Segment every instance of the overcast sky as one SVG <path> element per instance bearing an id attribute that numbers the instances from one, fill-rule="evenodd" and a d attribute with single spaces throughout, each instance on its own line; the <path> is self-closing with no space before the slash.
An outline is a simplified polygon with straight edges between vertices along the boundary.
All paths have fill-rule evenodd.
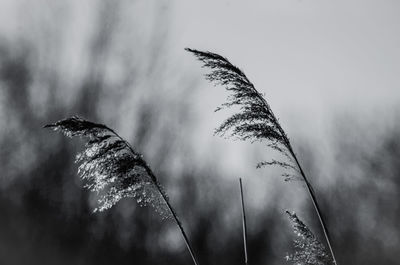
<path id="1" fill-rule="evenodd" d="M 389 104 L 398 104 L 400 95 L 400 1 L 361 1 L 297 0 L 239 1 L 207 1 L 176 1 L 173 15 L 177 49 L 186 46 L 213 51 L 223 54 L 245 71 L 258 88 L 266 93 L 272 106 L 279 109 L 290 102 L 291 110 L 304 109 L 333 111 L 331 109 L 342 108 L 357 111 L 357 108 L 372 107 L 385 108 Z"/>
<path id="2" fill-rule="evenodd" d="M 192 59 L 182 49 L 187 46 L 221 53 L 245 71 L 258 88 L 267 94 L 271 104 L 278 112 L 288 105 L 303 111 L 327 110 L 343 108 L 350 110 L 370 106 L 384 108 L 400 101 L 400 1 L 363 0 L 340 1 L 316 0 L 220 1 L 209 0 L 195 1 L 176 0 L 164 2 L 171 22 L 168 28 L 170 39 L 169 51 L 172 57 L 182 58 L 179 64 L 191 63 Z M 0 0 L 0 29 L 3 37 L 18 34 L 18 30 L 29 22 L 29 13 L 22 13 L 23 1 Z M 88 28 L 87 21 L 92 14 L 90 0 L 84 5 L 78 1 L 70 1 L 80 8 L 74 8 L 72 38 L 68 45 L 77 50 L 75 37 Z M 146 32 L 150 32 L 147 17 L 161 15 L 151 11 L 157 1 L 138 1 L 135 9 L 143 9 L 132 14 L 133 21 Z M 49 1 L 38 1 L 37 9 L 43 10 L 43 16 L 49 16 L 45 6 L 56 6 Z M 63 17 L 63 9 L 60 13 L 60 24 Z M 196 67 L 195 63 L 189 67 Z"/>

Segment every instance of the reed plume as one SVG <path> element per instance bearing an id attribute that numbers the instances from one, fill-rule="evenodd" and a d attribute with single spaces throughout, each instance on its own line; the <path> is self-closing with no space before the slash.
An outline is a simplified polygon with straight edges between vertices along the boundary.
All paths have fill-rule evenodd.
<path id="1" fill-rule="evenodd" d="M 199 60 L 203 63 L 203 67 L 210 69 L 210 72 L 205 75 L 207 80 L 215 84 L 224 86 L 228 92 L 230 92 L 226 102 L 216 109 L 216 112 L 224 108 L 237 107 L 241 110 L 228 118 L 215 130 L 215 134 L 232 136 L 242 140 L 259 141 L 263 141 L 271 148 L 281 153 L 286 160 L 281 160 L 263 161 L 257 164 L 257 168 L 272 165 L 280 166 L 288 170 L 284 172 L 285 181 L 296 177 L 296 173 L 300 175 L 306 186 L 324 233 L 325 238 L 332 256 L 333 262 L 337 264 L 326 225 L 316 198 L 315 193 L 293 149 L 289 138 L 281 126 L 268 103 L 263 96 L 254 86 L 240 69 L 231 63 L 224 57 L 215 53 L 186 48 L 186 51 L 190 52 Z"/>
<path id="2" fill-rule="evenodd" d="M 93 212 L 107 210 L 114 206 L 117 202 L 124 198 L 135 198 L 140 207 L 150 205 L 164 218 L 173 218 L 180 230 L 195 265 L 198 264 L 188 238 L 178 217 L 161 185 L 141 154 L 135 151 L 128 142 L 119 136 L 116 132 L 104 125 L 91 122 L 75 116 L 54 123 L 44 126 L 60 132 L 66 136 L 71 137 L 80 137 L 86 140 L 85 149 L 76 156 L 76 163 L 80 164 L 78 170 L 78 174 L 85 182 L 84 187 L 93 192 L 98 193 L 98 205 Z"/>
<path id="3" fill-rule="evenodd" d="M 286 211 L 290 220 L 291 220 L 294 232 L 297 238 L 293 240 L 295 251 L 294 253 L 286 256 L 286 259 L 296 265 L 327 265 L 331 264 L 330 256 L 321 242 L 320 243 L 312 232 L 297 216 L 294 212 L 292 213 Z"/>

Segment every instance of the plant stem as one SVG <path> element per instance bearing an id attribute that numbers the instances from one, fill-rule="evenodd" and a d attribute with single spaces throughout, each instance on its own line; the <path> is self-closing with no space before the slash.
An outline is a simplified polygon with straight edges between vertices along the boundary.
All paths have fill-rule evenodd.
<path id="1" fill-rule="evenodd" d="M 188 250 L 189 250 L 190 254 L 194 264 L 197 265 L 198 265 L 198 263 L 195 257 L 194 252 L 191 246 L 188 238 L 178 217 L 175 211 L 172 207 L 168 200 L 163 193 L 163 192 L 160 191 L 164 200 L 166 203 L 173 216 L 175 221 L 179 228 L 183 237 Z M 158 185 L 157 186 L 158 188 Z"/>
<path id="2" fill-rule="evenodd" d="M 239 179 L 240 193 L 241 197 L 242 215 L 242 221 L 243 239 L 244 249 L 245 261 L 245 265 L 248 265 L 248 261 L 247 242 L 247 227 L 245 209 L 244 202 L 243 189 L 242 184 L 242 180 L 240 177 Z"/>
<path id="3" fill-rule="evenodd" d="M 317 201 L 315 193 L 298 160 L 294 152 L 288 137 L 280 125 L 278 120 L 270 109 L 269 105 L 263 96 L 253 87 L 253 89 L 257 96 L 268 111 L 269 109 L 272 114 L 272 117 L 277 125 L 277 128 L 284 139 L 286 147 L 295 161 L 298 168 L 302 177 L 306 184 L 307 190 L 309 194 L 320 223 L 326 240 L 328 246 L 332 257 L 333 263 L 336 265 L 338 265 L 334 253 L 331 243 L 329 234 L 321 211 Z"/>
<path id="4" fill-rule="evenodd" d="M 147 171 L 151 177 L 155 185 L 159 191 L 161 195 L 172 215 L 176 223 L 179 228 L 185 242 L 187 248 L 195 265 L 199 265 L 195 257 L 193 249 L 190 243 L 185 231 L 175 211 L 162 189 L 155 176 L 151 170 L 146 164 L 145 167 Z"/>
<path id="5" fill-rule="evenodd" d="M 185 242 L 187 248 L 195 265 L 199 265 L 195 257 L 194 252 L 190 244 L 189 240 L 179 219 L 174 209 L 170 203 L 166 195 L 163 191 L 156 177 L 149 166 L 148 167 L 147 163 L 143 162 L 143 166 L 157 188 L 172 215 L 176 223 L 179 228 Z M 133 154 L 136 154 L 134 150 L 129 143 L 123 140 L 123 138 L 110 128 L 106 127 L 107 128 L 111 131 L 119 138 L 125 142 L 127 146 Z"/>
<path id="6" fill-rule="evenodd" d="M 309 194 L 315 210 L 317 214 L 320 223 L 327 243 L 333 260 L 333 264 L 338 265 L 336 260 L 331 243 L 329 233 L 327 228 L 321 211 L 317 201 L 315 193 L 313 189 L 300 164 L 292 148 L 288 139 L 286 140 L 287 142 L 289 147 L 289 151 L 294 159 L 306 184 L 307 190 Z"/>

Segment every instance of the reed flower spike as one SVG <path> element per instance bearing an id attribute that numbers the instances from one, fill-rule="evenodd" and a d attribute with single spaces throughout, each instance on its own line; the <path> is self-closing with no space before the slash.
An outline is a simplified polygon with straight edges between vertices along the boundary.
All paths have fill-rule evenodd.
<path id="1" fill-rule="evenodd" d="M 290 180 L 298 175 L 305 183 L 321 225 L 332 256 L 333 262 L 337 265 L 327 228 L 319 206 L 312 186 L 304 172 L 290 142 L 289 138 L 281 126 L 268 103 L 264 97 L 254 86 L 240 69 L 232 64 L 224 57 L 215 53 L 186 48 L 187 51 L 192 53 L 195 57 L 203 63 L 203 67 L 210 69 L 209 73 L 206 74 L 206 79 L 215 84 L 224 86 L 228 92 L 230 92 L 226 102 L 215 111 L 218 111 L 224 108 L 238 107 L 239 111 L 228 118 L 215 130 L 215 134 L 233 136 L 243 140 L 258 141 L 262 141 L 275 150 L 282 154 L 285 159 L 281 160 L 264 161 L 257 164 L 258 168 L 271 165 L 276 165 L 288 170 L 284 174 L 285 180 Z"/>
<path id="2" fill-rule="evenodd" d="M 294 245 L 295 251 L 294 253 L 286 256 L 286 259 L 296 265 L 330 265 L 331 261 L 330 256 L 321 242 L 319 242 L 312 232 L 297 216 L 293 211 L 293 213 L 286 211 L 287 214 L 292 223 L 294 233 L 297 237 L 294 241 Z"/>
<path id="3" fill-rule="evenodd" d="M 78 174 L 85 182 L 84 187 L 98 194 L 98 205 L 93 211 L 103 211 L 111 208 L 123 198 L 135 198 L 140 207 L 150 205 L 164 218 L 168 218 L 173 217 L 182 234 L 193 261 L 195 265 L 198 264 L 185 232 L 161 185 L 141 154 L 137 153 L 128 142 L 121 138 L 116 132 L 104 125 L 91 122 L 76 116 L 61 120 L 55 123 L 43 126 L 60 132 L 69 137 L 73 137 L 77 136 L 86 139 L 85 149 L 76 156 L 76 163 L 80 164 L 78 170 Z"/>

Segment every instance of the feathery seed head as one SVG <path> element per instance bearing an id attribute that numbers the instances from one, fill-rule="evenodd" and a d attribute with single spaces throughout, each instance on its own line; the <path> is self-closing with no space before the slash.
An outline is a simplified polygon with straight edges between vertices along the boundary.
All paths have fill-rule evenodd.
<path id="1" fill-rule="evenodd" d="M 283 162 L 274 160 L 270 162 L 260 162 L 257 166 L 257 169 L 267 165 L 276 165 L 288 169 L 299 170 L 294 165 L 289 140 L 267 102 L 245 75 L 240 69 L 232 64 L 224 57 L 211 52 L 207 52 L 186 48 L 186 50 L 194 54 L 195 57 L 203 63 L 203 67 L 211 69 L 206 75 L 206 79 L 212 82 L 216 85 L 223 85 L 230 93 L 226 102 L 221 105 L 217 110 L 218 111 L 224 108 L 235 107 L 239 107 L 239 112 L 226 119 L 219 127 L 215 129 L 215 133 L 222 136 L 227 135 L 236 137 L 242 140 L 259 141 L 265 141 L 269 147 L 277 151 L 287 158 L 289 162 Z M 291 179 L 292 177 L 286 178 Z"/>
<path id="2" fill-rule="evenodd" d="M 258 92 L 254 86 L 240 69 L 233 65 L 225 58 L 217 54 L 209 52 L 205 52 L 192 49 L 185 49 L 192 53 L 203 63 L 203 67 L 209 68 L 210 72 L 205 75 L 207 79 L 217 85 L 223 85 L 230 94 L 226 102 L 218 110 L 227 107 L 235 106 L 239 108 L 238 112 L 227 119 L 215 130 L 216 134 L 224 135 L 228 134 L 243 140 L 258 141 L 265 141 L 269 147 L 280 153 L 284 156 L 286 161 L 282 161 L 274 160 L 261 162 L 257 164 L 257 168 L 272 165 L 276 165 L 290 170 L 290 172 L 285 172 L 281 175 L 287 180 L 296 179 L 304 180 L 314 205 L 315 209 L 318 214 L 321 225 L 332 256 L 333 263 L 337 263 L 331 246 L 326 227 L 320 213 L 313 190 L 302 169 L 290 143 L 289 139 L 262 94 Z M 302 245 L 299 243 L 301 250 L 289 258 L 292 258 L 296 264 L 326 264 L 321 262 L 325 256 L 321 243 L 318 245 L 315 237 L 306 236 Z M 289 215 L 292 221 L 296 224 L 295 229 L 299 231 L 301 227 L 305 227 L 295 215 Z M 307 259 L 307 251 L 310 251 L 310 260 Z M 296 172 L 302 177 L 296 177 Z"/>
<path id="3" fill-rule="evenodd" d="M 294 212 L 292 213 L 286 211 L 292 223 L 294 233 L 297 237 L 294 241 L 295 252 L 292 254 L 286 256 L 286 259 L 294 264 L 299 265 L 328 265 L 332 264 L 330 256 L 323 245 L 315 236 L 312 232 L 297 216 Z"/>
<path id="4" fill-rule="evenodd" d="M 62 120 L 52 124 L 46 125 L 45 127 L 58 131 L 69 137 L 79 136 L 87 140 L 86 142 L 85 149 L 76 156 L 76 161 L 79 165 L 78 174 L 85 182 L 84 187 L 99 195 L 98 204 L 94 211 L 103 211 L 108 209 L 115 205 L 121 199 L 130 197 L 135 198 L 140 206 L 152 205 L 162 217 L 167 218 L 170 214 L 162 195 L 166 196 L 147 164 L 139 153 L 135 152 L 130 145 L 111 129 L 104 125 L 91 122 L 75 116 Z"/>

